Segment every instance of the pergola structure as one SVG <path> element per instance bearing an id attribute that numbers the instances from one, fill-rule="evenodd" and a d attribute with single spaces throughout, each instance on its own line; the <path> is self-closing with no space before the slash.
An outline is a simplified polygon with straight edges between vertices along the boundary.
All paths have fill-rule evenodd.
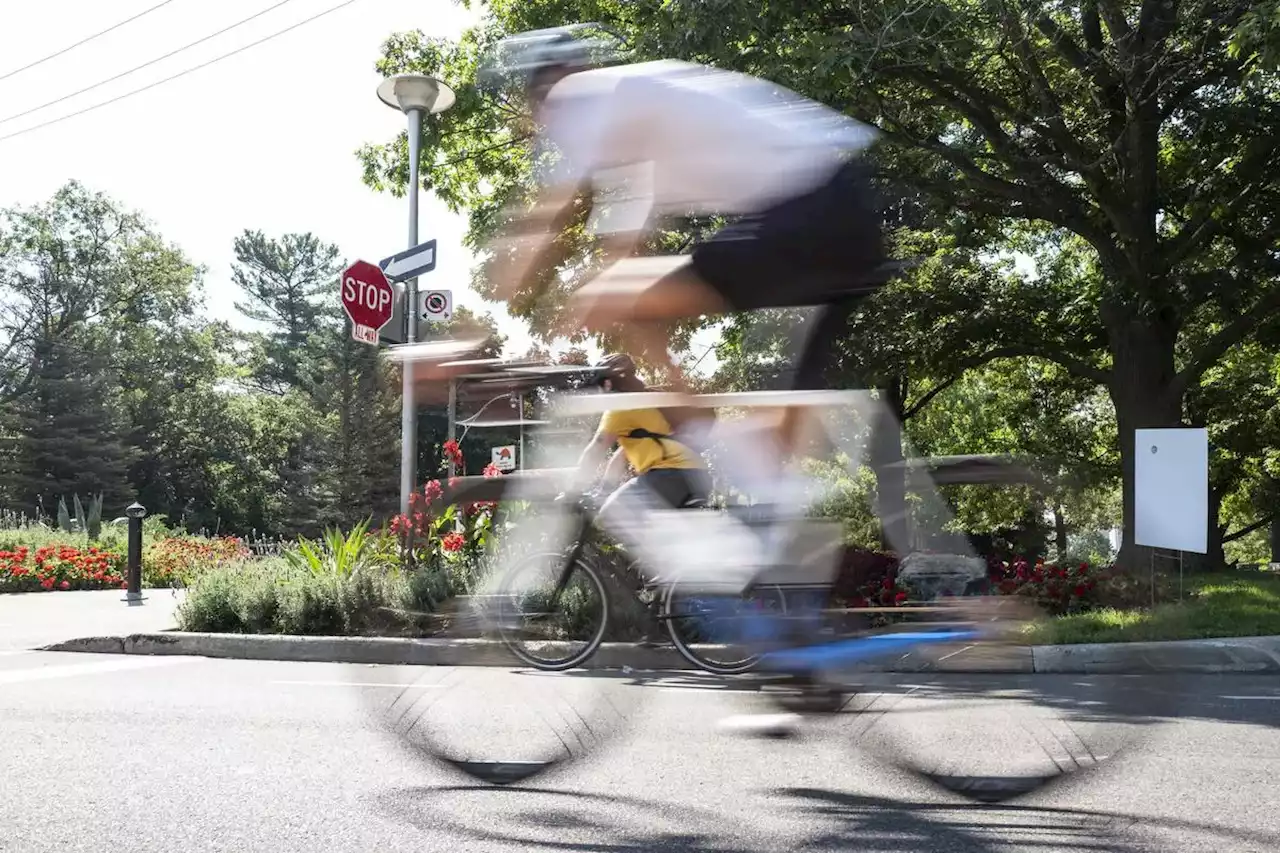
<path id="1" fill-rule="evenodd" d="M 523 418 L 525 395 L 540 389 L 561 390 L 571 388 L 593 377 L 599 369 L 585 365 L 554 365 L 543 361 L 483 358 L 450 361 L 433 365 L 429 377 L 415 382 L 415 398 L 418 405 L 444 405 L 448 411 L 448 439 L 456 439 L 459 424 L 464 430 L 487 427 L 506 427 L 539 425 L 546 422 Z M 514 417 L 500 406 L 490 410 L 490 405 L 507 398 L 518 411 Z M 523 428 L 521 433 L 520 466 L 524 465 Z M 454 474 L 451 463 L 450 476 Z"/>

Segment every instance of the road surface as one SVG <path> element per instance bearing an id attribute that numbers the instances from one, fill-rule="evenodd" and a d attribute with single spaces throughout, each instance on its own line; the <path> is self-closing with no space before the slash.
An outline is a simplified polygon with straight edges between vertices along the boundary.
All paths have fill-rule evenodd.
<path id="1" fill-rule="evenodd" d="M 993 700 L 958 701 L 944 721 L 953 763 L 982 762 L 991 773 L 1058 753 L 1101 756 L 1129 744 L 1086 783 L 1052 788 L 1010 806 L 972 807 L 877 760 L 887 745 L 931 755 L 941 726 L 925 706 L 946 679 L 888 676 L 835 721 L 814 727 L 799 741 L 743 741 L 716 731 L 715 720 L 753 700 L 688 674 L 653 680 L 508 672 L 13 652 L 0 656 L 0 851 L 224 851 L 278 853 L 329 851 L 694 851 L 1137 851 L 1238 853 L 1280 851 L 1280 679 L 1236 675 L 1179 679 L 987 676 L 969 683 L 1013 700 L 1044 693 L 1075 720 L 1066 729 L 1018 715 Z M 448 773 L 387 733 L 388 714 L 421 711 L 420 697 L 439 697 L 423 714 L 456 734 L 491 744 L 504 735 L 487 723 L 509 707 L 546 707 L 554 693 L 562 698 L 559 718 L 572 746 L 608 731 L 591 709 L 610 708 L 631 724 L 591 756 L 523 789 L 484 789 Z M 507 729 L 506 758 L 546 742 L 528 714 Z M 1125 723 L 1125 702 L 1156 716 L 1177 709 L 1179 721 Z M 1036 753 L 1051 735 L 1060 746 Z"/>

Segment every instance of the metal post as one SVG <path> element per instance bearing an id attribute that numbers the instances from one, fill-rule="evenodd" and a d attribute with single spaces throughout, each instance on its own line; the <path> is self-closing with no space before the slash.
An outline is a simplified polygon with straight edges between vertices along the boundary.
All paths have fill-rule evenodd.
<path id="1" fill-rule="evenodd" d="M 132 605 L 142 604 L 143 598 L 141 590 L 142 574 L 141 568 L 142 546 L 142 522 L 147 510 L 139 502 L 135 502 L 124 510 L 128 519 L 126 596 L 123 600 Z"/>
<path id="2" fill-rule="evenodd" d="M 518 399 L 520 425 L 519 426 L 518 470 L 524 471 L 525 451 L 524 417 L 525 395 L 521 393 Z"/>
<path id="3" fill-rule="evenodd" d="M 414 492 L 416 483 L 417 413 L 414 391 L 414 373 L 412 363 L 406 361 L 403 365 L 402 412 L 401 504 L 401 513 L 408 515 L 410 495 Z M 418 242 L 420 137 L 422 110 L 410 109 L 405 112 L 408 118 L 409 174 L 409 232 L 408 248 L 414 248 Z M 406 342 L 411 344 L 417 341 L 417 324 L 418 280 L 414 278 L 407 281 L 405 292 Z"/>
<path id="4" fill-rule="evenodd" d="M 448 440 L 455 440 L 456 426 L 457 380 L 450 380 L 449 384 L 448 407 L 448 417 L 447 436 Z M 448 465 L 448 475 L 451 479 L 456 476 L 456 467 L 451 459 Z"/>

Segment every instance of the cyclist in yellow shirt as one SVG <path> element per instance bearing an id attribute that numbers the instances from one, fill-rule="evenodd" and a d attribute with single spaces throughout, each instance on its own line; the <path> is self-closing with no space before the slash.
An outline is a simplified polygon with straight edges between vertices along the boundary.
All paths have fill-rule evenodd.
<path id="1" fill-rule="evenodd" d="M 619 447 L 609 462 L 604 477 L 605 481 L 616 481 L 624 460 L 637 475 L 612 493 L 601 507 L 602 517 L 620 500 L 630 497 L 640 497 L 634 490 L 641 490 L 672 509 L 705 502 L 709 499 L 710 481 L 703 461 L 696 452 L 672 437 L 673 427 L 660 409 L 613 410 L 605 413 L 595 434 L 579 459 L 579 469 L 585 472 L 596 467 L 602 454 L 616 443 Z M 626 354 L 608 355 L 598 366 L 604 373 L 599 386 L 606 392 L 636 392 L 648 390 L 637 376 L 633 360 Z"/>

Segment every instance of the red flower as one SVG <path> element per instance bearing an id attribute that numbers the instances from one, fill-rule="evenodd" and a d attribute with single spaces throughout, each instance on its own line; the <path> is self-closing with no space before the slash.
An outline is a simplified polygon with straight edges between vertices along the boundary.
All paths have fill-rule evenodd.
<path id="1" fill-rule="evenodd" d="M 895 604 L 902 604 L 908 600 L 908 593 L 904 591 L 899 591 L 895 597 Z"/>
<path id="2" fill-rule="evenodd" d="M 455 467 L 461 467 L 463 464 L 463 454 L 457 441 L 451 439 L 444 442 L 443 449 L 444 454 Z"/>
<path id="3" fill-rule="evenodd" d="M 69 590 L 71 586 L 69 582 L 64 580 L 59 586 L 61 590 Z"/>
<path id="4" fill-rule="evenodd" d="M 1077 597 L 1083 597 L 1088 590 L 1086 586 L 1082 585 L 1077 585 L 1073 590 L 1073 594 Z"/>
<path id="5" fill-rule="evenodd" d="M 1088 574 L 1088 564 L 1083 563 L 1079 566 L 1078 573 L 1083 576 Z"/>
<path id="6" fill-rule="evenodd" d="M 465 544 L 465 537 L 460 533 L 455 531 L 445 535 L 441 541 L 442 546 L 445 551 L 452 552 L 456 552 L 461 550 Z"/>
<path id="7" fill-rule="evenodd" d="M 892 579 L 886 578 L 882 583 L 882 588 L 885 590 L 890 590 L 894 588 L 894 583 Z"/>
<path id="8" fill-rule="evenodd" d="M 54 580 L 51 578 L 47 578 L 42 580 L 40 584 L 45 590 L 51 590 L 54 585 Z"/>
<path id="9" fill-rule="evenodd" d="M 443 492 L 443 488 L 438 480 L 431 480 L 426 483 L 423 490 L 423 493 L 428 503 L 431 503 L 440 498 Z"/>
<path id="10" fill-rule="evenodd" d="M 483 477 L 490 478 L 502 476 L 501 470 L 493 463 L 488 463 L 483 470 Z"/>

